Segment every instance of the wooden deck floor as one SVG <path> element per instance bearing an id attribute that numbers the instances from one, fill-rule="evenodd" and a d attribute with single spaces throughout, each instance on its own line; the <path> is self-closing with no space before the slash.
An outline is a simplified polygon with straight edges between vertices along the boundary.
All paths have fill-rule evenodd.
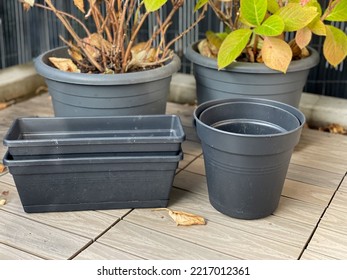
<path id="1" fill-rule="evenodd" d="M 23 210 L 11 175 L 5 172 L 0 175 L 0 194 L 6 195 L 7 204 L 0 206 L 0 259 L 168 259 L 343 259 L 347 259 L 347 177 L 347 137 L 304 129 L 301 140 L 293 155 L 279 206 L 274 214 L 264 219 L 249 221 L 233 219 L 218 212 L 209 204 L 201 148 L 192 125 L 192 113 L 193 107 L 169 103 L 167 113 L 180 115 L 188 139 L 183 143 L 184 157 L 179 166 L 170 198 L 169 209 L 191 212 L 205 217 L 208 221 L 206 226 L 177 227 L 166 212 L 156 211 L 149 209 L 132 209 L 101 211 L 85 211 L 58 213 L 27 214 Z M 51 102 L 48 95 L 44 94 L 0 111 L 0 135 L 4 135 L 10 124 L 15 118 L 23 116 L 52 116 Z M 0 156 L 5 153 L 6 148 L 1 146 Z"/>

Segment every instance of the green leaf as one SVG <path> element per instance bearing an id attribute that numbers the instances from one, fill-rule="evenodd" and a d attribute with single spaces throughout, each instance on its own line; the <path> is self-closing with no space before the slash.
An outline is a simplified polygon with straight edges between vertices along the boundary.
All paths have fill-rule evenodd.
<path id="1" fill-rule="evenodd" d="M 194 8 L 194 12 L 195 12 L 201 8 L 208 3 L 209 0 L 198 0 L 198 1 Z"/>
<path id="2" fill-rule="evenodd" d="M 300 4 L 294 3 L 289 3 L 289 4 L 282 8 L 276 12 L 276 15 L 279 15 L 283 19 L 285 26 L 284 31 L 295 31 L 305 27 L 306 26 L 318 15 L 317 8 L 312 6 L 301 6 Z"/>
<path id="3" fill-rule="evenodd" d="M 143 0 L 143 1 L 145 5 L 146 10 L 149 12 L 153 12 L 161 8 L 167 1 L 168 0 Z"/>
<path id="4" fill-rule="evenodd" d="M 267 8 L 269 12 L 273 14 L 277 12 L 280 8 L 279 4 L 278 4 L 277 0 L 267 0 Z"/>
<path id="5" fill-rule="evenodd" d="M 342 22 L 347 21 L 347 0 L 342 0 L 336 4 L 333 9 L 326 18 L 326 20 L 331 21 L 335 21 Z M 336 1 L 336 0 L 332 3 L 333 6 Z"/>
<path id="6" fill-rule="evenodd" d="M 241 0 L 240 3 L 241 14 L 244 19 L 249 23 L 254 26 L 260 26 L 264 19 L 265 15 L 267 11 L 267 0 Z"/>
<path id="7" fill-rule="evenodd" d="M 326 25 L 326 38 L 323 45 L 323 53 L 325 57 L 330 64 L 335 67 L 339 64 L 346 58 L 347 52 L 347 35 L 341 30 L 335 27 L 330 25 Z"/>
<path id="8" fill-rule="evenodd" d="M 254 29 L 254 32 L 259 35 L 268 36 L 276 36 L 281 35 L 284 29 L 284 23 L 281 17 L 277 15 L 272 15 L 264 21 L 262 25 Z"/>
<path id="9" fill-rule="evenodd" d="M 247 45 L 248 42 L 253 32 L 249 29 L 240 29 L 235 31 L 234 31 L 228 35 L 221 45 L 218 55 L 218 68 L 221 69 L 227 66 L 233 62 L 240 55 Z"/>

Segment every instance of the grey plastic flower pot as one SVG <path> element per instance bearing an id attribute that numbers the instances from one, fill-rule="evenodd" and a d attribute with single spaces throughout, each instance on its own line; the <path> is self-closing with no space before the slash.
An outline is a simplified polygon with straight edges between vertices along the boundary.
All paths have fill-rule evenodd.
<path id="1" fill-rule="evenodd" d="M 319 55 L 316 50 L 309 48 L 311 55 L 304 59 L 291 62 L 286 74 L 270 69 L 261 63 L 234 62 L 228 67 L 218 71 L 217 62 L 215 59 L 204 57 L 197 52 L 197 42 L 187 48 L 185 56 L 193 63 L 193 67 L 196 85 L 197 100 L 199 104 L 215 99 L 236 98 L 245 98 L 249 97 L 266 99 L 280 101 L 298 108 L 303 88 L 306 82 L 310 69 L 317 65 L 319 61 Z"/>
<path id="2" fill-rule="evenodd" d="M 150 70 L 139 72 L 120 74 L 94 74 L 72 73 L 61 71 L 53 67 L 48 60 L 49 57 L 68 57 L 67 51 L 67 47 L 60 47 L 44 53 L 35 59 L 35 67 L 38 73 L 45 78 L 52 100 L 55 116 L 65 117 L 74 116 L 110 116 L 133 115 L 165 114 L 167 98 L 169 93 L 171 78 L 173 73 L 177 72 L 180 67 L 180 59 L 175 55 L 172 61 L 162 67 Z"/>
<path id="3" fill-rule="evenodd" d="M 194 112 L 194 118 L 197 132 L 202 144 L 210 203 L 220 212 L 235 218 L 246 219 L 254 219 L 266 217 L 274 212 L 278 205 L 293 149 L 300 139 L 301 131 L 305 121 L 305 117 L 298 109 L 283 103 L 263 99 L 241 98 L 217 100 L 201 104 Z"/>
<path id="4" fill-rule="evenodd" d="M 141 155 L 134 153 L 130 156 L 97 156 L 87 155 L 83 157 L 79 156 L 45 158 L 38 156 L 23 160 L 15 160 L 8 152 L 4 158 L 4 164 L 8 166 L 10 172 L 13 176 L 24 210 L 29 213 L 36 212 L 113 209 L 128 208 L 146 208 L 167 207 L 170 191 L 178 163 L 182 158 L 182 153 L 175 155 Z"/>

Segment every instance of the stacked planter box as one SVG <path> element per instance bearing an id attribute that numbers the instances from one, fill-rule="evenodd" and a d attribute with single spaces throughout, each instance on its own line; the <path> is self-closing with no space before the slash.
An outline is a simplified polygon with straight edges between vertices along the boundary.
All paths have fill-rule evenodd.
<path id="1" fill-rule="evenodd" d="M 23 118 L 15 120 L 4 139 L 4 145 L 8 147 L 8 151 L 4 158 L 4 164 L 8 166 L 16 184 L 23 207 L 26 212 L 70 211 L 75 210 L 116 209 L 122 208 L 166 207 L 178 162 L 182 159 L 181 144 L 184 140 L 185 136 L 180 120 L 177 116 L 169 115 L 152 116 L 57 118 Z"/>

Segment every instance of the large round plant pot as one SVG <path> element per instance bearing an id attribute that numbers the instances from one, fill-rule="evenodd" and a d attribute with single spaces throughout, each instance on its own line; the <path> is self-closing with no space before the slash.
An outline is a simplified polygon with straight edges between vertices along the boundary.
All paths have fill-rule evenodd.
<path id="1" fill-rule="evenodd" d="M 252 97 L 279 101 L 293 106 L 298 107 L 304 86 L 306 82 L 310 69 L 317 65 L 319 61 L 319 56 L 318 52 L 311 48 L 309 50 L 311 55 L 304 59 L 291 62 L 286 74 L 270 69 L 261 63 L 235 62 L 225 69 L 218 70 L 216 59 L 205 57 L 199 54 L 197 50 L 197 43 L 187 47 L 186 56 L 193 64 L 193 69 L 196 82 L 196 88 L 198 104 L 211 100 L 218 99 L 240 97 Z"/>
<path id="2" fill-rule="evenodd" d="M 73 73 L 61 71 L 53 67 L 47 58 L 52 57 L 68 57 L 67 47 L 60 47 L 42 54 L 35 61 L 35 67 L 38 73 L 45 78 L 52 100 L 55 116 L 63 117 L 84 116 L 106 116 L 139 115 L 165 114 L 171 79 L 173 73 L 177 72 L 180 66 L 180 60 L 176 54 L 171 62 L 162 67 L 145 71 L 121 74 L 95 74 Z"/>
<path id="3" fill-rule="evenodd" d="M 264 99 L 244 98 L 229 99 L 209 101 L 200 105 L 194 112 L 194 117 L 197 133 L 202 145 L 208 189 L 210 203 L 215 209 L 231 217 L 243 219 L 256 219 L 265 217 L 273 213 L 277 208 L 294 147 L 298 143 L 305 120 L 304 115 L 296 108 L 283 103 Z"/>

